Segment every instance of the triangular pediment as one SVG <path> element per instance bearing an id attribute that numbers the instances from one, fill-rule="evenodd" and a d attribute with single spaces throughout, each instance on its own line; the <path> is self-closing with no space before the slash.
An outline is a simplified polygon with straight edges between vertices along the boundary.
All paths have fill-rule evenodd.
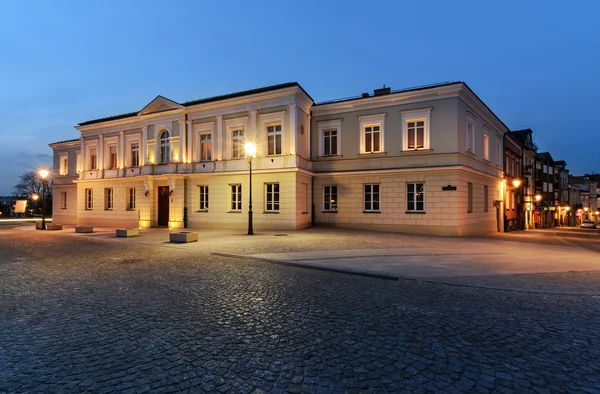
<path id="1" fill-rule="evenodd" d="M 162 112 L 171 110 L 183 108 L 183 106 L 178 103 L 159 95 L 144 107 L 139 113 L 139 115 L 144 115 L 154 113 Z"/>

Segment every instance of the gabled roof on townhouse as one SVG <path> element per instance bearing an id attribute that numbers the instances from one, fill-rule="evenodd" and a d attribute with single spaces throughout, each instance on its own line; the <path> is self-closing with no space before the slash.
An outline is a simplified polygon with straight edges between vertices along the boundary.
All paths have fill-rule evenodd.
<path id="1" fill-rule="evenodd" d="M 554 161 L 552 157 L 549 152 L 542 152 L 537 154 L 538 160 L 543 162 L 554 163 Z"/>
<path id="2" fill-rule="evenodd" d="M 511 131 L 511 134 L 518 138 L 523 144 L 524 147 L 530 150 L 536 150 L 537 152 L 538 147 L 533 141 L 533 140 L 532 136 L 533 132 L 532 130 L 528 128 L 528 129 L 517 130 Z"/>
<path id="3" fill-rule="evenodd" d="M 159 95 L 139 111 L 121 114 L 87 121 L 79 123 L 78 126 L 83 126 L 115 120 L 123 119 L 133 117 L 147 113 L 149 109 L 155 109 L 153 106 L 156 106 L 156 110 L 159 112 L 212 102 L 262 93 L 292 87 L 298 87 L 311 101 L 315 101 L 298 82 L 288 82 L 281 84 L 273 85 L 259 88 L 205 98 L 179 103 Z"/>

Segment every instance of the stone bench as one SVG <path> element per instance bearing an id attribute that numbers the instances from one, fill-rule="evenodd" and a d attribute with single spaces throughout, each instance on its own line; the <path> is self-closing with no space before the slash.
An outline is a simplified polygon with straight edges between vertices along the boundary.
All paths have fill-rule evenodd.
<path id="1" fill-rule="evenodd" d="M 75 232 L 78 233 L 93 233 L 93 226 L 79 226 L 75 227 Z"/>
<path id="2" fill-rule="evenodd" d="M 198 233 L 196 232 L 187 231 L 183 231 L 181 232 L 171 232 L 169 235 L 170 242 L 178 243 L 182 243 L 197 242 L 198 240 Z"/>
<path id="3" fill-rule="evenodd" d="M 119 237 L 131 237 L 138 236 L 139 234 L 139 229 L 137 228 L 124 228 L 122 229 L 116 229 L 116 236 Z"/>
<path id="4" fill-rule="evenodd" d="M 60 224 L 47 223 L 46 225 L 46 229 L 49 230 L 62 230 L 63 228 L 64 227 Z"/>

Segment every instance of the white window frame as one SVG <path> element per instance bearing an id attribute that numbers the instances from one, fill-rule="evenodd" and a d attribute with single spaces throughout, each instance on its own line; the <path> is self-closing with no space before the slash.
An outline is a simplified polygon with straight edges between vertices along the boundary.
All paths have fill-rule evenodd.
<path id="1" fill-rule="evenodd" d="M 248 124 L 248 117 L 240 117 L 242 118 L 229 119 L 225 120 L 226 128 L 226 135 L 228 158 L 233 160 L 246 158 L 245 154 L 244 147 L 245 142 L 253 139 L 248 135 L 249 131 Z M 241 142 L 240 153 L 240 157 L 233 157 L 233 132 L 239 130 L 243 130 L 243 138 Z"/>
<path id="2" fill-rule="evenodd" d="M 283 154 L 283 147 L 282 143 L 283 135 L 283 125 L 278 123 L 271 123 L 266 125 L 267 132 L 266 136 L 267 152 L 267 156 L 278 156 Z M 269 137 L 273 137 L 273 153 L 269 153 L 270 144 Z M 277 141 L 278 137 L 279 139 L 280 153 L 277 152 Z M 269 128 L 273 128 L 273 132 L 269 133 Z M 280 129 L 278 132 L 276 129 L 278 126 Z"/>
<path id="3" fill-rule="evenodd" d="M 360 146 L 360 154 L 378 154 L 385 153 L 385 119 L 386 113 L 379 114 L 364 116 L 359 116 Z M 380 142 L 379 150 L 367 152 L 365 148 L 366 138 L 365 128 L 370 127 L 374 126 L 379 126 Z"/>
<path id="4" fill-rule="evenodd" d="M 118 152 L 118 145 L 114 143 L 113 144 L 107 145 L 108 161 L 109 165 L 109 169 L 116 169 L 120 166 L 118 161 L 119 157 Z M 114 152 L 111 151 L 114 149 Z M 113 161 L 114 158 L 114 163 Z"/>
<path id="5" fill-rule="evenodd" d="M 363 212 L 381 212 L 381 186 L 378 182 L 373 184 L 363 184 Z M 370 197 L 370 207 L 367 207 L 367 195 L 371 196 Z M 376 210 L 374 207 L 375 201 L 379 207 Z M 371 187 L 371 191 L 367 194 L 367 187 Z M 377 187 L 377 192 L 373 191 L 375 186 Z M 374 196 L 377 196 L 377 199 L 375 200 Z"/>
<path id="6" fill-rule="evenodd" d="M 279 212 L 280 206 L 280 193 L 281 191 L 279 183 L 275 182 L 276 183 L 265 183 L 265 212 Z M 277 187 L 277 191 L 275 191 L 275 187 Z"/>
<path id="7" fill-rule="evenodd" d="M 487 129 L 485 128 L 484 127 L 483 142 L 483 146 L 484 160 L 490 161 L 489 133 Z"/>
<path id="8" fill-rule="evenodd" d="M 60 204 L 60 208 L 63 209 L 67 209 L 67 192 L 61 192 L 60 197 L 61 195 Z"/>
<path id="9" fill-rule="evenodd" d="M 320 121 L 317 122 L 318 129 L 319 143 L 319 149 L 318 153 L 319 157 L 341 156 L 341 135 L 342 119 L 332 119 L 334 120 Z M 325 131 L 333 131 L 335 130 L 337 134 L 336 145 L 336 154 L 325 155 Z"/>
<path id="10" fill-rule="evenodd" d="M 430 133 L 431 113 L 432 108 L 425 108 L 421 109 L 400 112 L 402 119 L 402 151 L 427 150 L 431 149 Z M 424 121 L 425 125 L 424 132 L 424 148 L 408 148 L 408 122 Z M 415 135 L 415 146 L 417 140 Z"/>
<path id="11" fill-rule="evenodd" d="M 127 210 L 135 210 L 136 208 L 136 189 L 132 187 L 127 189 Z"/>
<path id="12" fill-rule="evenodd" d="M 263 157 L 268 156 L 277 156 L 286 154 L 285 144 L 287 136 L 286 135 L 286 123 L 285 121 L 286 111 L 277 111 L 279 112 L 266 113 L 260 114 L 260 130 L 259 141 L 253 141 L 253 137 L 249 139 L 254 142 L 259 146 L 262 146 L 261 152 Z M 281 125 L 281 154 L 268 155 L 268 126 Z M 260 140 L 264 143 L 259 144 Z M 297 120 L 293 119 L 294 123 Z M 294 138 L 291 135 L 290 138 Z"/>
<path id="13" fill-rule="evenodd" d="M 88 150 L 87 154 L 88 158 L 87 162 L 88 164 L 89 170 L 98 170 L 98 149 L 97 145 L 92 145 L 88 147 Z M 91 160 L 93 156 L 94 160 Z"/>
<path id="14" fill-rule="evenodd" d="M 229 184 L 230 191 L 229 195 L 230 205 L 230 212 L 242 212 L 242 184 Z"/>
<path id="15" fill-rule="evenodd" d="M 198 210 L 207 212 L 209 209 L 209 186 L 207 185 L 198 185 Z"/>
<path id="16" fill-rule="evenodd" d="M 79 150 L 77 151 L 76 152 L 76 172 L 78 173 L 82 171 L 83 171 L 82 164 L 82 160 L 81 151 Z"/>
<path id="17" fill-rule="evenodd" d="M 87 189 L 85 189 L 85 209 L 88 210 L 93 210 L 93 189 L 89 188 Z"/>
<path id="18" fill-rule="evenodd" d="M 104 189 L 105 203 L 105 210 L 113 210 L 114 206 L 114 189 L 112 188 L 106 188 Z"/>
<path id="19" fill-rule="evenodd" d="M 173 153 L 172 135 L 171 131 L 165 128 L 163 128 L 158 131 L 157 135 L 158 157 L 158 161 L 157 159 L 158 164 L 167 164 L 171 162 Z M 167 137 L 162 139 L 163 133 L 167 133 Z"/>
<path id="20" fill-rule="evenodd" d="M 425 191 L 425 182 L 406 182 L 406 212 L 415 213 L 413 212 L 424 213 L 426 206 Z M 422 185 L 423 189 L 423 196 L 422 200 L 423 204 L 423 208 L 421 211 L 417 206 L 418 200 L 416 197 L 417 195 L 418 185 Z M 413 194 L 414 194 L 412 202 L 413 202 L 413 209 L 410 209 L 408 205 L 411 201 L 409 198 L 409 185 L 414 185 L 414 190 Z"/>
<path id="21" fill-rule="evenodd" d="M 475 118 L 470 115 L 467 116 L 466 137 L 466 151 L 470 153 L 475 154 Z M 468 127 L 471 126 L 471 128 Z"/>
<path id="22" fill-rule="evenodd" d="M 497 134 L 496 143 L 496 151 L 497 149 L 496 156 L 497 154 L 496 162 L 496 166 L 501 167 L 502 167 L 503 160 L 502 143 L 502 139 L 503 138 L 498 135 Z"/>
<path id="23" fill-rule="evenodd" d="M 139 167 L 140 165 L 140 159 L 141 149 L 140 144 L 138 140 L 130 142 L 129 147 L 130 147 L 129 152 L 129 167 Z M 138 162 L 134 161 L 134 152 L 137 152 L 136 156 L 137 160 L 137 161 Z M 137 149 L 134 148 L 137 147 Z"/>
<path id="24" fill-rule="evenodd" d="M 324 185 L 323 190 L 323 211 L 328 212 L 338 212 L 338 185 Z M 333 195 L 335 195 L 335 199 L 332 199 Z M 336 188 L 334 193 L 333 188 Z M 327 200 L 329 195 L 329 201 Z"/>
<path id="25" fill-rule="evenodd" d="M 65 152 L 60 154 L 59 159 L 59 175 L 68 175 L 68 152 Z"/>
<path id="26" fill-rule="evenodd" d="M 204 122 L 206 123 L 194 124 L 193 129 L 196 136 L 195 150 L 193 160 L 195 162 L 212 161 L 215 156 L 215 122 Z M 211 156 L 209 160 L 202 160 L 202 136 L 208 134 L 210 135 L 211 151 Z"/>

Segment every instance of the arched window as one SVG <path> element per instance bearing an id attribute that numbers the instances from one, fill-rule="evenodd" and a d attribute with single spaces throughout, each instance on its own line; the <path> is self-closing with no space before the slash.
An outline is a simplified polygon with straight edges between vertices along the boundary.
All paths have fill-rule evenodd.
<path id="1" fill-rule="evenodd" d="M 165 130 L 160 135 L 160 163 L 162 164 L 171 162 L 170 161 L 170 136 L 169 132 Z"/>

